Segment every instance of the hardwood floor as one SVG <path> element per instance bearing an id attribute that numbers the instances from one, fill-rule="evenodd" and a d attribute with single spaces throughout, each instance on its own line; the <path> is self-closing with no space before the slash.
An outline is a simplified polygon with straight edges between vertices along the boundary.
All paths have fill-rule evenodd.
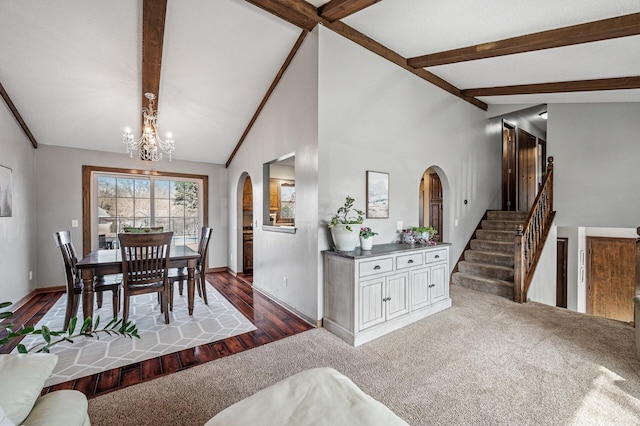
<path id="1" fill-rule="evenodd" d="M 203 345 L 103 372 L 45 388 L 42 393 L 62 389 L 74 389 L 82 392 L 90 398 L 185 369 L 263 345 L 313 328 L 313 326 L 283 308 L 258 292 L 253 290 L 251 284 L 252 275 L 242 275 L 237 278 L 227 272 L 206 273 L 207 282 L 227 298 L 232 305 L 246 316 L 255 326 L 257 330 Z M 21 325 L 34 326 L 64 293 L 42 293 L 37 295 L 15 313 L 12 321 L 17 327 Z M 9 344 L 0 346 L 0 353 L 10 353 L 19 342 L 14 341 Z"/>

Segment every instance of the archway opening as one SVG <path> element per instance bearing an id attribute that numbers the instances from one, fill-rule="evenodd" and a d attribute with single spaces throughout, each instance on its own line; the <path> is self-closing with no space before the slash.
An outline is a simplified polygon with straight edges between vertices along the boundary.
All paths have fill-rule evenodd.
<path id="1" fill-rule="evenodd" d="M 446 181 L 440 168 L 433 166 L 425 170 L 420 181 L 419 192 L 419 212 L 418 216 L 419 220 L 419 226 L 429 226 L 434 228 L 437 232 L 433 238 L 436 242 L 445 241 L 444 236 L 447 229 L 445 229 L 446 221 L 444 220 L 445 204 L 445 199 L 443 185 L 446 187 Z"/>
<path id="2" fill-rule="evenodd" d="M 247 173 L 243 173 L 240 177 L 238 187 L 239 191 L 238 198 L 239 202 L 238 211 L 238 252 L 237 271 L 245 275 L 252 275 L 253 271 L 253 253 L 254 213 L 253 208 L 254 204 L 253 199 L 253 187 L 251 178 Z"/>

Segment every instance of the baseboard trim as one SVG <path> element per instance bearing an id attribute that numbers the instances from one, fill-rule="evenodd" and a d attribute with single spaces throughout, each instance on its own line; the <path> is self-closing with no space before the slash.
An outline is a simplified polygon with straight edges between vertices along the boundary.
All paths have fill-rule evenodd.
<path id="1" fill-rule="evenodd" d="M 296 309 L 271 294 L 265 290 L 258 287 L 254 281 L 253 285 L 253 289 L 257 291 L 270 299 L 275 303 L 279 305 L 285 309 L 293 313 L 302 319 L 306 322 L 315 327 L 319 327 L 318 324 L 320 324 L 321 320 L 312 319 L 306 315 L 300 312 Z"/>

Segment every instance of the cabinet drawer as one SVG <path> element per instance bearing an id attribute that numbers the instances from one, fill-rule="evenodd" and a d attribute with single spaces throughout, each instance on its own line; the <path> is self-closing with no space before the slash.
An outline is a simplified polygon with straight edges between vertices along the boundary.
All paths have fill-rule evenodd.
<path id="1" fill-rule="evenodd" d="M 423 253 L 414 253 L 416 254 L 405 255 L 397 257 L 397 269 L 401 269 L 421 265 L 424 263 L 423 258 Z"/>
<path id="2" fill-rule="evenodd" d="M 359 276 L 362 277 L 392 271 L 393 269 L 393 258 L 385 258 L 362 262 L 359 265 Z"/>
<path id="3" fill-rule="evenodd" d="M 446 249 L 441 249 L 443 250 L 438 250 L 430 251 L 426 252 L 426 263 L 431 263 L 446 260 L 448 258 Z"/>

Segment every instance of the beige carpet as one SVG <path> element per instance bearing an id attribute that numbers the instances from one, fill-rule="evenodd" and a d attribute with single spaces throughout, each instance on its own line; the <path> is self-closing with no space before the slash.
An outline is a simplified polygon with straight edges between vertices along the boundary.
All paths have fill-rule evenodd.
<path id="1" fill-rule="evenodd" d="M 635 353 L 634 330 L 628 325 L 534 303 L 519 305 L 505 299 L 454 286 L 451 290 L 453 301 L 452 308 L 354 349 L 323 329 L 316 329 L 245 352 L 89 400 L 89 413 L 93 425 L 199 425 L 227 406 L 290 375 L 312 367 L 330 366 L 348 376 L 363 390 L 386 405 L 411 425 L 627 425 L 640 424 L 640 364 Z"/>

